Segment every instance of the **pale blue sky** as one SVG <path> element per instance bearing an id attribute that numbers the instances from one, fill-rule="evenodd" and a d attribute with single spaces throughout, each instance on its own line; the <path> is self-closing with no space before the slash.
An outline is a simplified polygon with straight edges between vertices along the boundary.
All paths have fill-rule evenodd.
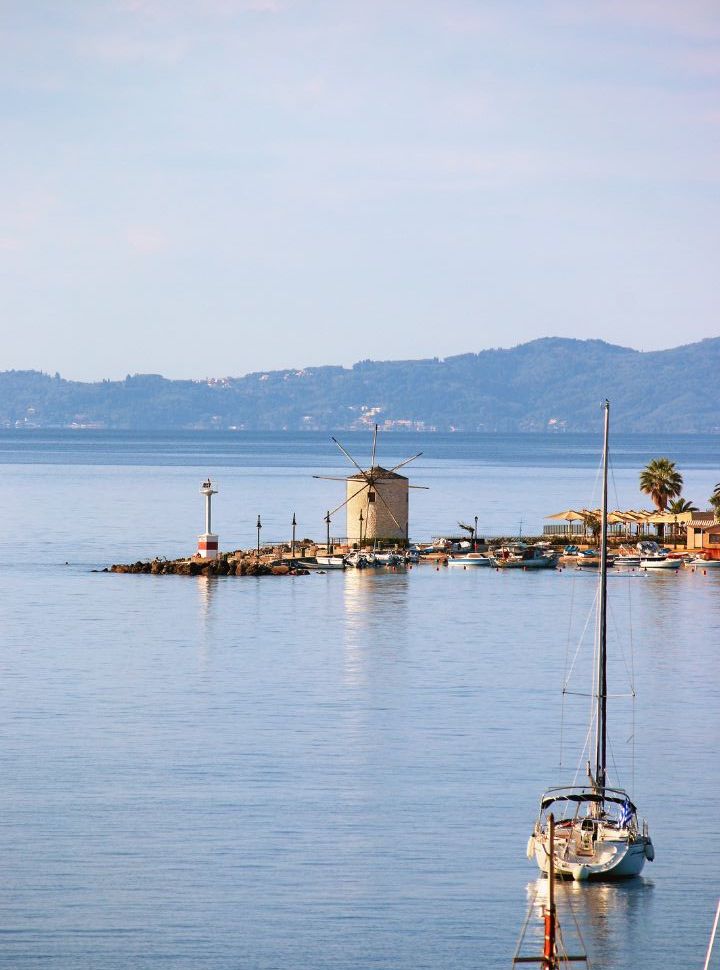
<path id="1" fill-rule="evenodd" d="M 598 337 L 642 349 L 666 347 L 718 335 L 720 202 L 720 4 L 715 0 L 524 0 L 105 0 L 6 0 L 0 3 L 0 97 L 3 137 L 0 164 L 2 291 L 0 368 L 40 368 L 83 380 L 152 371 L 175 377 L 239 375 L 249 371 L 376 358 L 440 357 L 552 335 Z"/>

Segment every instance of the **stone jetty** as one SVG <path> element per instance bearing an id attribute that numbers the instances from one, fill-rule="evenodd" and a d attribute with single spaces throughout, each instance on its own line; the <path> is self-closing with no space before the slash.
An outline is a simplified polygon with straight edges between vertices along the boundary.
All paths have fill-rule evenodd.
<path id="1" fill-rule="evenodd" d="M 309 572 L 300 561 L 291 561 L 280 562 L 276 560 L 264 561 L 255 554 L 241 551 L 222 554 L 215 559 L 210 560 L 196 556 L 174 560 L 167 560 L 160 558 L 128 564 L 115 564 L 102 570 L 106 572 L 161 575 L 210 576 L 231 576 L 304 575 Z"/>

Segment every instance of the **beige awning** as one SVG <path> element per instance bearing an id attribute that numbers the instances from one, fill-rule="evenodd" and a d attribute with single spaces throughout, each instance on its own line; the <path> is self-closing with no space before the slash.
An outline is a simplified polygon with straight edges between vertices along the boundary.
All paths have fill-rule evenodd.
<path id="1" fill-rule="evenodd" d="M 545 517 L 548 519 L 570 521 L 582 521 L 583 517 L 583 513 L 571 509 L 570 509 Z"/>
<path id="2" fill-rule="evenodd" d="M 672 524 L 691 521 L 692 517 L 692 512 L 676 513 L 666 511 L 664 512 L 653 512 L 649 513 L 646 521 L 651 524 L 656 525 Z"/>

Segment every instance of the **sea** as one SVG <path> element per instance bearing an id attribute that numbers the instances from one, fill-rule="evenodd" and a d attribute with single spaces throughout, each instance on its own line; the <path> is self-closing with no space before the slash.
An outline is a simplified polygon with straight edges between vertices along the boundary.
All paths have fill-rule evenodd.
<path id="1" fill-rule="evenodd" d="M 4 521 L 0 576 L 0 967 L 15 970 L 205 970 L 464 970 L 508 967 L 527 919 L 524 954 L 539 953 L 545 884 L 525 854 L 543 789 L 585 779 L 597 575 L 571 569 L 530 573 L 433 567 L 257 578 L 118 575 L 101 571 L 111 563 L 192 553 L 204 521 L 200 484 L 208 475 L 217 487 L 212 518 L 223 549 L 255 547 L 259 515 L 262 542 L 289 540 L 294 513 L 298 539 L 325 537 L 324 517 L 344 500 L 342 477 L 356 471 L 326 433 L 159 433 L 13 430 L 0 432 Z M 609 580 L 610 779 L 629 790 L 650 828 L 657 856 L 636 880 L 603 884 L 560 884 L 557 903 L 569 951 L 581 934 L 592 967 L 613 970 L 702 967 L 720 889 L 716 850 L 720 820 L 720 572 L 685 569 L 669 574 L 611 573 Z M 599 504 L 599 435 L 387 434 L 378 443 L 378 461 L 387 468 L 421 452 L 411 464 L 410 534 L 419 541 L 459 532 L 458 521 L 478 524 L 479 535 L 536 535 L 553 512 Z M 622 508 L 648 506 L 638 489 L 638 472 L 651 457 L 672 457 L 685 478 L 685 495 L 703 509 L 720 475 L 718 436 L 617 436 L 611 438 L 610 504 Z M 361 466 L 370 463 L 370 434 L 342 432 L 337 439 Z M 345 533 L 342 509 L 332 515 L 332 534 Z"/>

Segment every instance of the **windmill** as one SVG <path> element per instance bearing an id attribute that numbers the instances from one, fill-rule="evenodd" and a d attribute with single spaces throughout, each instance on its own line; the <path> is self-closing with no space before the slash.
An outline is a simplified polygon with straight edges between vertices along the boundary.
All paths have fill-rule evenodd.
<path id="1" fill-rule="evenodd" d="M 411 485 L 405 476 L 397 474 L 398 470 L 421 456 L 422 452 L 408 458 L 389 469 L 376 464 L 378 425 L 374 427 L 370 467 L 364 470 L 335 437 L 331 439 L 356 469 L 357 473 L 344 478 L 316 475 L 315 478 L 346 482 L 346 499 L 328 514 L 327 519 L 343 508 L 347 508 L 347 518 L 346 533 L 348 541 L 362 544 L 367 541 L 383 540 L 408 541 L 409 488 L 425 488 L 427 487 Z"/>

